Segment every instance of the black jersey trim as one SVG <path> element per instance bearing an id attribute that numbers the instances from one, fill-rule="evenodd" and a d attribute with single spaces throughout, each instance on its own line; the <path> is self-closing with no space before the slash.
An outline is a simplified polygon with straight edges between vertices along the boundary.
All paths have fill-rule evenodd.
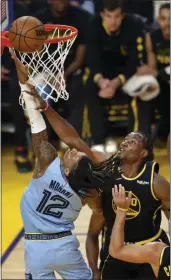
<path id="1" fill-rule="evenodd" d="M 165 249 L 169 247 L 170 246 L 167 246 L 163 248 L 160 256 L 160 267 L 162 265 L 163 257 Z"/>
<path id="2" fill-rule="evenodd" d="M 157 163 L 154 162 L 152 166 L 151 175 L 150 186 L 152 195 L 155 200 L 159 201 L 159 200 L 155 195 L 153 188 L 153 181 L 154 175 L 155 167 Z"/>
<path id="3" fill-rule="evenodd" d="M 157 234 L 151 238 L 141 241 L 135 242 L 135 244 L 143 245 L 147 243 L 152 242 L 159 238 L 159 237 L 161 234 L 163 230 L 164 229 L 160 228 Z"/>
<path id="4" fill-rule="evenodd" d="M 129 181 L 136 180 L 138 178 L 145 172 L 147 165 L 145 164 L 143 168 L 139 174 L 135 177 L 133 178 L 129 178 L 125 176 L 122 174 L 121 175 L 124 179 Z"/>

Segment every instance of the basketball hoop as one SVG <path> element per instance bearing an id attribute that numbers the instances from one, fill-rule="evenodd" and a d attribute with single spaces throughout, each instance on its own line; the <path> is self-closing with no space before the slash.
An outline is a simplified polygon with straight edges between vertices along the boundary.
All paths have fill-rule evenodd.
<path id="1" fill-rule="evenodd" d="M 60 98 L 67 100 L 69 96 L 68 92 L 66 91 L 66 87 L 64 73 L 64 63 L 69 51 L 75 40 L 79 31 L 75 28 L 70 26 L 46 24 L 45 26 L 45 30 L 48 34 L 48 38 L 45 43 L 42 49 L 38 51 L 31 53 L 22 53 L 14 49 L 15 53 L 22 63 L 28 65 L 28 69 L 29 83 L 35 86 L 38 92 L 44 100 L 52 99 L 55 103 Z M 4 47 L 13 48 L 8 38 L 8 31 L 1 32 L 2 54 Z M 24 101 L 22 95 L 20 97 L 20 105 L 24 106 Z M 57 45 L 50 45 L 55 43 Z"/>

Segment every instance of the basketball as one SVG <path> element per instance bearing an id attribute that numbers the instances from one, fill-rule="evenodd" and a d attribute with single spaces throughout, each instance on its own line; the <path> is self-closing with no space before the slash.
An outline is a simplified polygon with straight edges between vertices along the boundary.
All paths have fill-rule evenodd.
<path id="1" fill-rule="evenodd" d="M 30 53 L 41 50 L 42 47 L 46 39 L 46 34 L 43 23 L 38 19 L 34 17 L 30 16 L 24 16 L 15 20 L 10 27 L 8 37 L 13 47 L 17 50 L 24 53 Z"/>

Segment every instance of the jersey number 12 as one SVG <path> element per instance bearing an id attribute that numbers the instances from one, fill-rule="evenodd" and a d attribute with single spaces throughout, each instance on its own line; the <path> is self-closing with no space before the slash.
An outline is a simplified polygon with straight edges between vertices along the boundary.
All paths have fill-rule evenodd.
<path id="1" fill-rule="evenodd" d="M 51 196 L 52 193 L 46 190 L 44 190 L 43 193 L 44 195 L 41 201 L 36 210 L 37 211 L 40 213 L 47 215 L 49 215 L 57 218 L 61 218 L 63 214 L 63 212 L 59 211 L 52 211 L 55 209 L 66 209 L 68 207 L 69 203 L 68 201 L 59 195 L 55 195 Z M 48 201 L 55 201 L 59 203 L 51 204 L 46 205 Z"/>

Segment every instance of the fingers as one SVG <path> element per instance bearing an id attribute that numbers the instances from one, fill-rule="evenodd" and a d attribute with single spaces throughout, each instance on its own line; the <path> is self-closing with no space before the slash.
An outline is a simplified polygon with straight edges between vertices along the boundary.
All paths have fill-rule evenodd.
<path id="1" fill-rule="evenodd" d="M 129 207 L 131 205 L 132 197 L 132 192 L 131 190 L 128 194 L 127 201 Z"/>
<path id="2" fill-rule="evenodd" d="M 16 61 L 17 59 L 18 61 L 18 59 L 15 53 L 12 48 L 9 48 L 9 51 L 12 59 Z"/>

